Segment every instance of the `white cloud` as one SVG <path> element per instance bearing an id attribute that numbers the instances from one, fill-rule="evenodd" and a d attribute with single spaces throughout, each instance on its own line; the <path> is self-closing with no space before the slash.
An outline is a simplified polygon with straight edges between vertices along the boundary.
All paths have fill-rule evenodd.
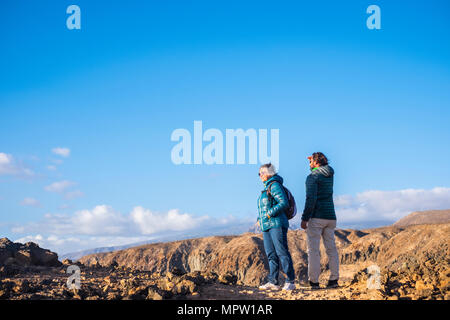
<path id="1" fill-rule="evenodd" d="M 372 190 L 356 194 L 356 196 L 348 195 L 343 195 L 335 197 L 335 202 L 337 218 L 341 223 L 355 223 L 379 221 L 389 221 L 394 222 L 412 212 L 417 211 L 439 209 L 446 209 L 450 208 L 450 188 L 438 187 L 429 190 L 421 189 L 408 189 L 393 191 L 386 191 Z"/>
<path id="2" fill-rule="evenodd" d="M 27 168 L 22 164 L 20 162 L 16 161 L 12 155 L 0 152 L 0 175 L 12 175 L 25 176 L 29 177 L 34 175 L 34 172 L 28 168 Z"/>
<path id="3" fill-rule="evenodd" d="M 23 206 L 40 207 L 41 205 L 41 203 L 37 200 L 33 198 L 26 198 L 22 200 L 20 204 Z"/>
<path id="4" fill-rule="evenodd" d="M 70 219 L 76 233 L 93 235 L 98 234 L 122 234 L 126 231 L 129 231 L 128 224 L 129 226 L 129 221 L 127 218 L 116 212 L 109 206 L 103 205 L 99 205 L 90 210 L 83 210 L 76 212 L 74 216 Z"/>
<path id="5" fill-rule="evenodd" d="M 31 222 L 12 229 L 13 232 L 22 233 L 39 233 L 70 236 L 88 235 L 105 236 L 113 235 L 120 236 L 128 236 L 139 232 L 134 226 L 130 218 L 115 211 L 109 206 L 105 205 L 99 205 L 90 210 L 81 210 L 71 214 L 53 214 L 49 213 L 45 214 L 42 220 L 37 222 Z"/>
<path id="6" fill-rule="evenodd" d="M 39 243 L 44 247 L 63 253 L 102 246 L 113 246 L 147 240 L 153 237 L 165 236 L 172 233 L 183 234 L 190 234 L 200 232 L 206 234 L 216 228 L 223 228 L 227 230 L 237 226 L 244 231 L 252 224 L 248 220 L 235 218 L 231 216 L 223 218 L 215 218 L 207 216 L 198 216 L 187 213 L 182 213 L 176 209 L 165 212 L 155 212 L 139 206 L 133 208 L 129 214 L 122 214 L 116 211 L 112 207 L 105 205 L 99 205 L 89 210 L 81 210 L 71 214 L 45 214 L 41 221 L 15 226 L 10 230 L 17 235 L 23 234 L 20 240 L 34 241 L 36 234 L 43 235 L 53 235 L 50 239 L 45 236 Z"/>
<path id="7" fill-rule="evenodd" d="M 151 234 L 157 232 L 170 230 L 175 231 L 190 229 L 197 227 L 204 221 L 210 219 L 206 216 L 196 217 L 186 213 L 181 214 L 178 209 L 171 210 L 164 214 L 156 213 L 137 205 L 132 211 L 130 215 L 132 220 L 138 227 L 142 234 Z"/>
<path id="8" fill-rule="evenodd" d="M 71 152 L 69 148 L 55 147 L 57 148 L 53 148 L 52 151 L 55 154 L 64 157 L 69 157 L 70 153 Z"/>
<path id="9" fill-rule="evenodd" d="M 48 213 L 44 215 L 44 219 L 39 222 L 33 222 L 21 226 L 20 233 L 30 233 L 41 232 L 46 234 L 65 235 L 95 235 L 99 236 L 110 235 L 127 236 L 135 234 L 144 235 L 168 231 L 179 231 L 188 230 L 201 227 L 207 222 L 209 226 L 220 225 L 237 221 L 231 220 L 213 219 L 207 216 L 198 217 L 187 213 L 181 213 L 176 209 L 163 213 L 157 213 L 139 206 L 135 207 L 129 214 L 124 215 L 116 211 L 111 207 L 106 205 L 98 205 L 91 209 L 80 210 L 71 215 L 67 214 L 54 214 Z"/>
<path id="10" fill-rule="evenodd" d="M 74 185 L 75 185 L 75 183 L 70 181 L 65 180 L 63 181 L 55 182 L 49 185 L 44 188 L 46 191 L 51 192 L 61 193 L 65 191 L 65 189 L 66 189 Z"/>
<path id="11" fill-rule="evenodd" d="M 48 170 L 55 171 L 57 169 L 56 166 L 52 165 L 48 165 L 47 168 Z"/>
<path id="12" fill-rule="evenodd" d="M 0 153 L 0 168 L 4 168 L 12 163 L 13 159 L 13 157 L 11 155 L 3 153 Z"/>

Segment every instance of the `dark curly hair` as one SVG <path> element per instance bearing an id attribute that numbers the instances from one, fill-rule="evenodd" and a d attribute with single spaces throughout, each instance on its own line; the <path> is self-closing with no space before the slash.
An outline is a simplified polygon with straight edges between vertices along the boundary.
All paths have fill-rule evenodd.
<path id="1" fill-rule="evenodd" d="M 329 165 L 328 164 L 328 160 L 326 156 L 321 152 L 316 152 L 312 154 L 312 160 L 319 164 L 321 166 Z"/>

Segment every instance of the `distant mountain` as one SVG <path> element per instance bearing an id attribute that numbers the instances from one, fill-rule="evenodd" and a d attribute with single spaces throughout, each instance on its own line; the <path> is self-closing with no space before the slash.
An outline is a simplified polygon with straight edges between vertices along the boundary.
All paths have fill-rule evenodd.
<path id="1" fill-rule="evenodd" d="M 148 242 L 146 241 L 128 244 L 126 245 L 118 246 L 100 247 L 83 250 L 64 254 L 60 255 L 60 260 L 69 259 L 73 261 L 75 261 L 86 255 L 98 253 L 108 252 L 125 249 L 134 246 L 136 246 L 144 244 L 153 243 L 149 239 Z"/>
<path id="2" fill-rule="evenodd" d="M 446 223 L 450 222 L 450 209 L 445 210 L 431 210 L 414 212 L 404 217 L 393 224 L 395 226 L 400 227 L 404 227 L 414 225 L 427 224 L 431 224 Z"/>
<path id="3" fill-rule="evenodd" d="M 210 236 L 219 235 L 236 235 L 241 234 L 247 231 L 251 225 L 251 223 L 244 223 L 225 227 L 216 227 L 208 229 L 188 232 L 184 231 L 153 235 L 151 239 L 139 242 L 132 243 L 124 245 L 116 246 L 99 247 L 90 249 L 67 253 L 60 255 L 60 260 L 68 259 L 75 261 L 86 255 L 116 251 L 147 244 L 165 242 Z"/>

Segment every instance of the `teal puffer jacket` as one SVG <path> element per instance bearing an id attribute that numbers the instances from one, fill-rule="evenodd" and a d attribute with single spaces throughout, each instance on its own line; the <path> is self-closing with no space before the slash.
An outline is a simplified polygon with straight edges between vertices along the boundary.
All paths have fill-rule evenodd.
<path id="1" fill-rule="evenodd" d="M 333 183 L 334 171 L 332 167 L 328 165 L 321 166 L 312 170 L 311 174 L 306 178 L 306 198 L 304 211 L 301 220 L 307 221 L 311 218 L 318 218 L 335 220 L 336 218 L 333 197 Z"/>
<path id="2" fill-rule="evenodd" d="M 289 206 L 289 202 L 286 194 L 282 186 L 283 182 L 283 178 L 276 174 L 266 181 L 264 183 L 265 187 L 258 199 L 258 219 L 262 231 L 266 231 L 272 228 L 283 227 L 288 228 L 289 224 L 287 216 L 285 212 Z M 271 199 L 269 199 L 266 188 L 270 186 Z"/>

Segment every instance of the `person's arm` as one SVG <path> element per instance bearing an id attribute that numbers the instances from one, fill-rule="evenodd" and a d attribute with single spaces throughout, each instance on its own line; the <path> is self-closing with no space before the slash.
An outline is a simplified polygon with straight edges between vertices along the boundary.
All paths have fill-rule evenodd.
<path id="1" fill-rule="evenodd" d="M 318 185 L 317 176 L 311 174 L 307 177 L 306 182 L 306 198 L 304 210 L 301 219 L 304 221 L 308 221 L 311 217 L 313 213 L 316 204 L 317 198 Z"/>
<path id="2" fill-rule="evenodd" d="M 280 213 L 286 211 L 289 206 L 289 202 L 286 194 L 281 184 L 277 182 L 275 182 L 271 184 L 270 189 L 271 196 L 276 200 L 276 204 L 266 212 L 269 217 L 274 217 L 278 215 Z"/>

